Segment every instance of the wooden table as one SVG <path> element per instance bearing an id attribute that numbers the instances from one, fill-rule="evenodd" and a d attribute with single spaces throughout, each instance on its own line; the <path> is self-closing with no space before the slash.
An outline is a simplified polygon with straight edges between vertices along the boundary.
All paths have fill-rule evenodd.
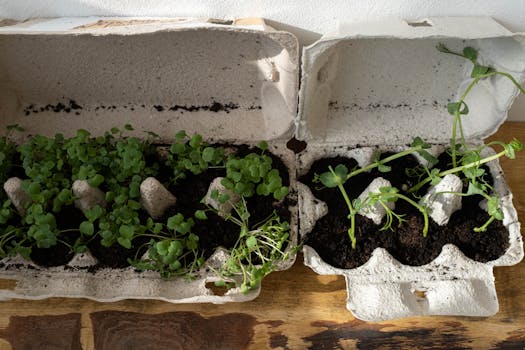
<path id="1" fill-rule="evenodd" d="M 261 295 L 252 302 L 222 305 L 196 304 L 175 305 L 163 302 L 131 300 L 113 303 L 100 303 L 88 300 L 55 298 L 39 301 L 14 300 L 0 303 L 0 349 L 180 349 L 248 348 L 257 349 L 273 348 L 278 349 L 330 349 L 335 348 L 354 349 L 525 349 L 525 263 L 495 269 L 496 281 L 500 304 L 500 313 L 488 318 L 446 317 L 419 317 L 376 323 L 369 323 L 357 320 L 345 309 L 346 292 L 343 278 L 336 276 L 318 276 L 302 264 L 300 255 L 291 270 L 272 274 L 264 281 Z M 525 151 L 514 161 L 503 160 L 502 164 L 508 181 L 515 196 L 514 201 L 521 219 L 525 218 Z M 505 123 L 495 137 L 508 141 L 513 135 L 525 141 L 525 123 Z"/>

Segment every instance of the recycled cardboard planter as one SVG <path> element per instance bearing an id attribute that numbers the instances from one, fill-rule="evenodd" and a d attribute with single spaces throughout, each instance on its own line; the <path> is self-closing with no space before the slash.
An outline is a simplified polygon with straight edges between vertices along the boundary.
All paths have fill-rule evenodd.
<path id="1" fill-rule="evenodd" d="M 298 46 L 296 38 L 289 33 L 274 31 L 258 19 L 241 20 L 227 24 L 206 20 L 184 19 L 59 18 L 34 20 L 0 26 L 0 130 L 11 124 L 21 124 L 26 130 L 18 137 L 37 134 L 51 136 L 59 132 L 71 137 L 81 127 L 98 136 L 113 127 L 130 123 L 136 129 L 128 135 L 142 137 L 147 130 L 158 134 L 162 143 L 170 143 L 178 130 L 186 130 L 187 134 L 199 133 L 209 142 L 255 145 L 260 140 L 269 140 L 271 152 L 280 157 L 289 168 L 291 192 L 295 191 L 295 156 L 284 145 L 293 132 L 298 86 Z M 0 277 L 18 281 L 14 290 L 0 290 L 0 298 L 40 299 L 50 297 L 84 297 L 101 301 L 114 301 L 124 299 L 158 299 L 175 303 L 204 302 L 220 303 L 251 300 L 259 294 L 260 288 L 243 295 L 239 289 L 232 289 L 223 296 L 214 295 L 205 283 L 216 281 L 217 275 L 207 267 L 218 267 L 226 259 L 225 250 L 218 249 L 208 260 L 195 279 L 190 281 L 180 278 L 164 280 L 155 272 L 135 272 L 133 268 L 117 269 L 101 269 L 91 274 L 89 267 L 96 263 L 89 254 L 76 255 L 66 266 L 43 268 L 17 257 L 0 260 Z M 291 241 L 297 245 L 297 209 L 291 208 Z M 293 254 L 279 269 L 289 268 L 296 258 Z"/>
<path id="2" fill-rule="evenodd" d="M 338 34 L 327 37 L 304 49 L 303 56 L 297 138 L 308 142 L 308 147 L 298 157 L 298 176 L 306 174 L 314 160 L 337 155 L 356 159 L 363 166 L 370 163 L 373 150 L 399 150 L 417 136 L 438 146 L 448 144 L 452 120 L 446 110 L 447 103 L 463 92 L 470 79 L 470 66 L 460 59 L 439 53 L 434 47 L 439 41 L 454 49 L 470 46 L 478 49 L 482 62 L 511 73 L 520 81 L 525 79 L 524 42 L 520 35 L 511 33 L 490 18 L 431 18 L 416 26 L 397 20 L 375 24 L 343 26 Z M 512 204 L 512 196 L 497 161 L 488 165 L 494 178 L 494 187 L 500 195 L 505 218 L 503 222 L 509 233 L 509 247 L 503 256 L 487 263 L 479 263 L 468 258 L 455 246 L 446 244 L 437 258 L 425 266 L 407 266 L 397 262 L 384 248 L 377 248 L 367 263 L 355 269 L 338 269 L 324 262 L 313 247 L 304 246 L 304 263 L 320 274 L 345 275 L 348 296 L 347 307 L 358 319 L 377 321 L 419 315 L 450 315 L 489 316 L 497 312 L 498 304 L 494 282 L 493 267 L 517 264 L 523 257 L 523 246 L 517 214 Z M 504 120 L 512 102 L 518 92 L 511 84 L 498 77 L 477 86 L 467 98 L 471 113 L 463 121 L 467 139 L 478 144 L 495 131 Z M 304 184 L 299 183 L 299 204 L 300 234 L 303 240 L 311 231 L 317 219 L 326 214 L 326 208 Z"/>

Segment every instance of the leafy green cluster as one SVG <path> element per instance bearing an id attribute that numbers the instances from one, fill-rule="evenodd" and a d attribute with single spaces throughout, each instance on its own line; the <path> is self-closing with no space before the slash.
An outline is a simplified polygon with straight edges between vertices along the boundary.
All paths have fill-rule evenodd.
<path id="1" fill-rule="evenodd" d="M 147 222 L 148 236 L 153 238 L 148 242 L 149 250 L 148 248 L 147 258 L 140 259 L 136 256 L 134 260 L 130 260 L 131 265 L 140 270 L 149 270 L 158 271 L 162 277 L 167 278 L 176 275 L 190 275 L 204 264 L 203 254 L 199 254 L 198 247 L 199 236 L 191 232 L 194 222 L 192 218 L 185 220 L 182 214 L 176 214 L 168 219 L 167 224 L 156 223 L 150 218 Z"/>
<path id="2" fill-rule="evenodd" d="M 286 261 L 289 257 L 290 252 L 285 252 L 285 248 L 291 243 L 289 239 L 289 223 L 282 220 L 275 212 L 265 221 L 250 228 L 249 221 L 250 215 L 246 206 L 246 202 L 244 198 L 233 207 L 237 215 L 230 219 L 240 226 L 240 232 L 235 246 L 229 250 L 229 257 L 217 273 L 222 279 L 216 282 L 216 285 L 232 287 L 238 284 L 227 281 L 235 281 L 233 277 L 239 275 L 243 278 L 239 286 L 242 292 L 245 293 L 259 286 L 263 278 L 275 270 L 279 261 Z"/>
<path id="3" fill-rule="evenodd" d="M 203 265 L 204 259 L 199 246 L 199 236 L 192 231 L 196 220 L 207 220 L 206 210 L 197 210 L 193 217 L 185 218 L 180 212 L 160 222 L 151 218 L 141 219 L 140 185 L 145 178 L 156 175 L 161 166 L 146 160 L 156 157 L 156 148 L 148 141 L 126 136 L 125 132 L 134 129 L 126 124 L 125 131 L 115 128 L 95 138 L 86 130 L 78 130 L 74 137 L 65 138 L 59 133 L 55 137 L 33 136 L 25 143 L 17 147 L 5 138 L 0 139 L 1 176 L 6 180 L 15 152 L 19 152 L 26 178 L 21 185 L 31 198 L 19 227 L 5 225 L 13 212 L 11 203 L 2 191 L 3 206 L 0 210 L 1 227 L 0 242 L 0 256 L 18 253 L 29 259 L 32 247 L 49 248 L 60 242 L 67 244 L 74 252 L 84 252 L 91 241 L 98 238 L 103 246 L 110 247 L 116 243 L 127 249 L 136 248 L 137 256 L 128 262 L 137 269 L 158 271 L 165 278 L 175 275 L 191 275 Z M 263 223 L 250 226 L 246 199 L 257 194 L 282 199 L 288 194 L 288 187 L 284 186 L 278 171 L 272 168 L 272 158 L 264 153 L 267 147 L 265 143 L 260 144 L 261 154 L 251 153 L 244 157 L 226 155 L 223 148 L 206 145 L 200 135 L 187 136 L 185 132 L 179 132 L 166 160 L 167 165 L 173 167 L 174 181 L 185 178 L 189 174 L 199 174 L 211 167 L 224 168 L 229 187 L 240 195 L 242 205 L 236 206 L 237 215 L 226 218 L 240 225 L 239 241 L 232 249 L 228 267 L 220 271 L 225 277 L 243 271 L 243 291 L 256 287 L 261 279 L 274 269 L 276 260 L 288 258 L 282 250 L 289 242 L 289 225 L 274 214 Z M 76 227 L 61 230 L 57 227 L 56 214 L 75 201 L 71 187 L 75 180 L 86 180 L 90 186 L 101 189 L 105 194 L 105 206 L 98 205 L 84 212 L 85 220 Z M 71 232 L 76 232 L 80 236 L 72 246 L 61 238 Z M 218 199 L 229 201 L 228 195 L 216 193 Z M 141 247 L 134 246 L 136 242 L 144 242 Z M 139 256 L 147 249 L 145 257 Z"/>
<path id="4" fill-rule="evenodd" d="M 264 154 L 268 146 L 266 142 L 262 142 L 257 146 L 262 150 L 261 154 L 251 153 L 242 158 L 234 157 L 230 157 L 226 163 L 226 176 L 221 182 L 224 187 L 233 191 L 239 195 L 248 198 L 256 194 L 264 196 L 272 195 L 276 200 L 280 200 L 286 197 L 289 192 L 288 186 L 283 186 L 281 177 L 277 169 L 272 168 L 272 158 Z"/>
<path id="5" fill-rule="evenodd" d="M 134 137 L 125 137 L 123 132 L 117 128 L 113 128 L 101 137 L 91 138 L 89 132 L 82 130 L 78 131 L 76 137 L 70 139 L 67 145 L 68 154 L 72 163 L 73 179 L 86 180 L 92 187 L 100 187 L 104 189 L 107 207 L 103 208 L 98 206 L 86 213 L 87 220 L 81 223 L 80 230 L 84 237 L 78 247 L 80 251 L 85 249 L 84 243 L 90 240 L 94 233 L 101 237 L 101 245 L 109 247 L 116 243 L 128 249 L 132 248 L 132 242 L 135 237 L 147 231 L 147 227 L 140 220 L 139 212 L 141 208 L 140 199 L 140 185 L 144 179 L 157 173 L 159 165 L 155 163 L 148 165 L 146 158 L 150 155 L 155 153 L 155 148 L 148 140 L 140 140 Z M 126 125 L 125 130 L 134 130 L 130 125 Z M 118 140 L 114 135 L 119 135 Z"/>
<path id="6" fill-rule="evenodd" d="M 187 174 L 190 173 L 197 175 L 205 171 L 211 166 L 217 166 L 222 165 L 225 159 L 225 153 L 223 147 L 213 147 L 204 142 L 201 135 L 198 134 L 188 137 L 185 131 L 181 131 L 176 134 L 174 142 L 170 148 L 168 155 L 167 165 L 173 169 L 173 182 L 186 178 Z"/>
<path id="7" fill-rule="evenodd" d="M 26 209 L 26 214 L 22 219 L 23 224 L 28 224 L 28 235 L 36 244 L 40 248 L 48 248 L 56 245 L 60 231 L 57 227 L 55 215 L 61 211 L 64 206 L 71 205 L 74 200 L 71 187 L 70 169 L 65 161 L 67 157 L 64 147 L 64 138 L 62 134 L 58 134 L 53 138 L 38 135 L 30 138 L 28 142 L 19 146 L 18 150 L 21 156 L 23 168 L 27 177 L 22 183 L 22 188 L 30 195 L 31 201 Z"/>

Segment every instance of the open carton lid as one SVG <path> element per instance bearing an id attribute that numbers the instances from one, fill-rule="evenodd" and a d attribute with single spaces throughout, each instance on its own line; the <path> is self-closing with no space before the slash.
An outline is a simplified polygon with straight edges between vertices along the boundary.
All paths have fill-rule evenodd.
<path id="1" fill-rule="evenodd" d="M 452 118 L 447 111 L 447 104 L 458 99 L 471 81 L 470 74 L 473 65 L 463 58 L 439 52 L 435 46 L 442 41 L 450 50 L 460 51 L 468 45 L 479 50 L 478 62 L 511 74 L 519 81 L 525 80 L 525 38 L 523 33 L 512 33 L 489 17 L 440 17 L 412 23 L 396 19 L 385 22 L 343 25 L 337 34 L 325 37 L 303 50 L 302 75 L 296 137 L 309 143 L 349 145 L 409 144 L 416 135 L 431 143 L 448 143 L 451 134 Z M 514 99 L 520 91 L 505 78 L 498 76 L 481 81 L 471 92 L 465 100 L 471 112 L 462 120 L 466 138 L 473 140 L 486 138 L 497 130 L 504 121 Z"/>
<path id="2" fill-rule="evenodd" d="M 0 21 L 0 130 L 5 130 L 7 125 L 18 124 L 24 127 L 26 134 L 54 135 L 58 131 L 68 136 L 81 127 L 98 135 L 116 126 L 121 128 L 129 122 L 136 130 L 129 135 L 145 136 L 144 131 L 150 131 L 159 135 L 162 141 L 170 141 L 178 130 L 186 130 L 189 134 L 197 132 L 209 140 L 236 142 L 289 139 L 293 133 L 293 123 L 296 116 L 298 83 L 298 42 L 293 34 L 271 30 L 261 19 L 245 19 L 228 22 L 198 19 L 172 18 L 86 18 L 37 19 L 21 22 L 6 20 Z"/>

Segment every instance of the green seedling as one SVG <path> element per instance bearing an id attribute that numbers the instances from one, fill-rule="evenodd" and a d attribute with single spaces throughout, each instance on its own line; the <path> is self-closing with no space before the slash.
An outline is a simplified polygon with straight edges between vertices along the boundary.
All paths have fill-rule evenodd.
<path id="1" fill-rule="evenodd" d="M 204 264 L 204 258 L 198 251 L 198 245 L 199 237 L 195 234 L 191 232 L 194 222 L 192 218 L 185 219 L 182 214 L 177 214 L 167 219 L 167 224 L 156 223 L 151 218 L 147 220 L 146 227 L 146 231 L 132 238 L 147 237 L 151 238 L 147 244 L 148 248 L 147 258 L 142 259 L 138 256 L 129 260 L 130 264 L 139 270 L 151 270 L 159 272 L 162 277 L 167 278 L 177 275 L 182 275 L 190 277 Z M 143 250 L 138 248 L 138 254 Z"/>
<path id="2" fill-rule="evenodd" d="M 427 151 L 430 147 L 430 145 L 417 136 L 412 143 L 410 148 L 392 155 L 382 160 L 376 155 L 374 162 L 364 167 L 350 171 L 345 165 L 339 164 L 335 168 L 329 167 L 329 171 L 315 176 L 313 181 L 321 184 L 328 188 L 338 188 L 349 210 L 348 217 L 350 221 L 350 226 L 348 232 L 352 245 L 353 250 L 356 246 L 355 229 L 355 224 L 356 216 L 362 207 L 373 202 L 380 203 L 386 207 L 386 203 L 393 200 L 401 199 L 406 201 L 413 205 L 424 214 L 426 224 L 424 234 L 426 236 L 428 229 L 428 219 L 426 209 L 420 206 L 409 198 L 396 192 L 395 194 L 389 191 L 380 193 L 362 202 L 357 199 L 351 200 L 344 186 L 352 177 L 376 168 L 381 172 L 388 172 L 392 169 L 388 165 L 389 162 L 404 157 L 413 153 L 418 153 L 431 164 L 436 164 L 437 160 Z M 387 227 L 391 228 L 392 217 L 396 217 L 401 220 L 401 217 L 388 209 L 387 212 Z"/>
<path id="3" fill-rule="evenodd" d="M 285 252 L 285 248 L 291 243 L 289 239 L 289 225 L 287 221 L 282 221 L 275 212 L 268 218 L 262 222 L 251 227 L 249 223 L 250 215 L 248 211 L 245 199 L 241 196 L 241 200 L 234 207 L 235 213 L 226 219 L 237 224 L 240 228 L 239 236 L 234 247 L 228 251 L 229 257 L 223 265 L 217 272 L 222 279 L 215 283 L 220 286 L 227 286 L 232 287 L 236 284 L 231 284 L 227 283 L 233 276 L 242 275 L 242 281 L 240 285 L 241 292 L 245 293 L 259 286 L 263 278 L 275 270 L 279 261 L 285 261 L 289 258 L 290 252 Z"/>
<path id="4" fill-rule="evenodd" d="M 214 167 L 223 166 L 225 159 L 224 149 L 221 147 L 213 147 L 204 142 L 202 136 L 198 134 L 188 137 L 185 131 L 181 131 L 176 134 L 174 142 L 170 148 L 167 164 L 173 169 L 173 181 L 175 184 L 178 180 L 186 178 L 188 173 L 196 175 L 200 174 L 205 171 L 210 167 Z"/>
<path id="5" fill-rule="evenodd" d="M 437 185 L 443 177 L 449 174 L 459 174 L 468 185 L 467 194 L 455 193 L 462 196 L 475 195 L 481 195 L 487 200 L 488 212 L 490 217 L 486 223 L 479 227 L 473 228 L 475 232 L 486 231 L 487 227 L 495 220 L 503 220 L 503 213 L 499 205 L 499 196 L 489 184 L 484 180 L 485 170 L 480 166 L 504 156 L 514 160 L 516 152 L 523 150 L 523 144 L 515 139 L 508 143 L 497 141 L 478 147 L 471 147 L 467 144 L 461 119 L 469 113 L 469 108 L 465 100 L 471 90 L 482 80 L 498 75 L 508 79 L 524 94 L 524 89 L 510 74 L 498 71 L 491 67 L 482 65 L 478 61 L 478 51 L 470 47 L 465 47 L 461 53 L 449 50 L 445 45 L 440 43 L 436 48 L 441 52 L 458 56 L 469 60 L 473 65 L 471 76 L 472 80 L 458 101 L 449 103 L 447 107 L 448 112 L 453 116 L 452 133 L 450 147 L 452 162 L 451 168 L 443 170 L 431 167 L 437 165 L 437 159 L 425 150 L 431 147 L 419 137 L 415 138 L 409 149 L 390 156 L 382 160 L 376 157 L 370 165 L 350 171 L 343 165 L 339 163 L 335 168 L 329 167 L 328 171 L 315 177 L 313 182 L 318 182 L 329 188 L 338 188 L 345 201 L 349 211 L 350 227 L 348 231 L 354 249 L 356 245 L 355 232 L 355 215 L 365 206 L 379 203 L 386 211 L 386 222 L 382 229 L 391 228 L 393 223 L 396 219 L 400 225 L 403 221 L 403 217 L 390 210 L 387 203 L 400 199 L 404 200 L 416 208 L 423 215 L 424 221 L 423 236 L 427 236 L 429 223 L 427 208 L 417 203 L 418 195 L 417 191 L 427 184 Z M 419 177 L 419 182 L 403 194 L 393 187 L 382 188 L 379 193 L 370 193 L 364 201 L 358 199 L 350 200 L 344 186 L 352 177 L 375 168 L 381 172 L 388 172 L 392 169 L 387 165 L 390 161 L 404 157 L 414 152 L 418 153 L 427 161 L 427 165 L 421 165 L 414 169 L 406 169 L 407 176 Z M 494 155 L 482 156 L 485 150 L 493 146 L 501 146 L 502 150 Z"/>

